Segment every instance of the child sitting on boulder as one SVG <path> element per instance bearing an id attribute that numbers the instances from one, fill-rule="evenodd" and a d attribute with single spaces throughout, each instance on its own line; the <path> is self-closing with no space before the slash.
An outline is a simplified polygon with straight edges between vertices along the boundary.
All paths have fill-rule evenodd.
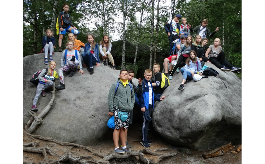
<path id="1" fill-rule="evenodd" d="M 95 65 L 97 66 L 101 65 L 98 63 L 100 63 L 99 54 L 99 48 L 97 43 L 95 42 L 94 37 L 92 34 L 89 34 L 87 37 L 88 41 L 89 42 L 85 44 L 84 52 L 82 53 L 83 61 L 87 67 L 88 72 L 92 75 L 94 72 L 93 66 Z"/>
<path id="2" fill-rule="evenodd" d="M 144 147 L 150 147 L 148 139 L 148 134 L 149 124 L 151 121 L 151 113 L 153 108 L 154 110 L 154 105 L 155 101 L 162 101 L 163 99 L 163 97 L 160 98 L 154 94 L 151 80 L 152 76 L 152 72 L 150 69 L 146 69 L 144 73 L 144 75 L 145 79 L 142 82 L 142 92 L 141 96 L 139 100 L 141 105 L 141 110 L 143 113 L 143 120 L 142 131 L 142 135 L 143 137 L 141 142 L 139 143 Z"/>
<path id="3" fill-rule="evenodd" d="M 202 75 L 201 64 L 200 60 L 199 60 L 195 51 L 193 49 L 190 53 L 190 54 L 187 60 L 186 59 L 186 63 L 185 67 L 180 69 L 180 70 L 183 75 L 183 79 L 181 83 L 181 84 L 178 89 L 180 90 L 184 90 L 184 85 L 187 79 L 188 80 L 192 80 L 194 76 L 194 74 L 197 74 Z"/>
<path id="4" fill-rule="evenodd" d="M 33 100 L 33 104 L 31 110 L 35 112 L 39 111 L 38 110 L 37 107 L 37 103 L 40 95 L 41 93 L 44 98 L 46 96 L 45 89 L 49 88 L 49 87 L 53 86 L 53 84 L 55 80 L 55 78 L 58 78 L 58 75 L 56 71 L 55 70 L 56 66 L 56 62 L 54 61 L 50 61 L 49 66 L 47 69 L 43 69 L 39 75 L 38 76 L 39 82 L 37 86 L 36 93 L 36 94 Z"/>
<path id="5" fill-rule="evenodd" d="M 74 41 L 74 44 L 73 49 L 80 51 L 79 52 L 79 54 L 81 54 L 85 51 L 84 50 L 85 45 L 82 41 L 75 39 L 75 37 L 73 33 L 69 33 L 68 36 L 68 42 L 69 40 Z"/>
<path id="6" fill-rule="evenodd" d="M 78 51 L 73 49 L 74 43 L 73 41 L 68 41 L 67 46 L 68 47 L 67 49 L 63 51 L 61 59 L 61 69 L 59 70 L 60 84 L 55 88 L 58 90 L 60 90 L 65 89 L 65 85 L 63 72 L 69 72 L 70 70 L 70 74 L 69 77 L 72 77 L 77 69 L 79 65 L 79 71 L 82 75 L 84 73 L 82 69 L 82 65 L 80 61 L 81 57 Z"/>
<path id="7" fill-rule="evenodd" d="M 131 85 L 128 81 L 128 74 L 127 70 L 121 70 L 120 73 L 118 81 L 113 84 L 112 85 L 109 91 L 108 100 L 109 109 L 109 113 L 108 115 L 112 116 L 114 115 L 115 128 L 113 132 L 113 139 L 115 148 L 114 150 L 116 153 L 123 154 L 126 152 L 130 152 L 130 151 L 126 146 L 127 136 L 126 132 L 128 132 L 124 129 L 128 129 L 130 120 L 130 113 L 133 109 L 135 100 L 134 90 L 133 90 Z M 119 138 L 121 139 L 121 143 L 123 147 L 119 148 Z"/>
<path id="8" fill-rule="evenodd" d="M 104 35 L 101 41 L 100 42 L 99 48 L 100 50 L 101 56 L 102 54 L 103 63 L 106 67 L 107 64 L 106 59 L 108 58 L 111 64 L 112 64 L 112 68 L 115 69 L 116 69 L 116 65 L 115 65 L 113 57 L 111 53 L 110 54 L 112 45 L 110 42 L 108 35 Z"/>
<path id="9" fill-rule="evenodd" d="M 46 64 L 47 66 L 48 62 L 48 53 L 50 53 L 50 57 L 49 61 L 52 61 L 53 59 L 52 55 L 54 51 L 55 45 L 55 39 L 53 35 L 53 33 L 51 29 L 47 29 L 46 32 L 46 37 L 45 35 L 42 39 L 42 42 L 43 50 L 45 54 L 45 57 L 44 64 Z"/>

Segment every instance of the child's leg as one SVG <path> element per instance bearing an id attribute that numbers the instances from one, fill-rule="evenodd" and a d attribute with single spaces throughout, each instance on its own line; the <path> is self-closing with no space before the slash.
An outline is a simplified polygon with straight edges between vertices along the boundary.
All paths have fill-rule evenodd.
<path id="1" fill-rule="evenodd" d="M 33 105 L 36 105 L 38 101 L 38 99 L 40 95 L 44 88 L 44 84 L 38 83 L 36 91 L 36 94 L 33 100 Z"/>
<path id="2" fill-rule="evenodd" d="M 115 65 L 113 57 L 111 53 L 109 53 L 108 56 L 109 61 L 110 61 L 113 66 Z"/>
<path id="3" fill-rule="evenodd" d="M 48 58 L 49 45 L 47 43 L 44 47 L 45 59 Z"/>
<path id="4" fill-rule="evenodd" d="M 164 69 L 165 69 L 164 73 L 168 73 L 168 64 L 169 60 L 170 59 L 166 58 L 164 60 Z"/>
<path id="5" fill-rule="evenodd" d="M 142 133 L 142 137 L 143 135 L 142 141 L 147 143 L 148 135 L 149 121 L 146 120 L 145 115 L 143 112 L 143 118 Z"/>
<path id="6" fill-rule="evenodd" d="M 59 48 L 61 48 L 63 36 L 63 34 L 59 34 L 59 37 L 58 42 Z"/>
<path id="7" fill-rule="evenodd" d="M 115 148 L 119 147 L 118 141 L 119 142 L 120 131 L 121 129 L 116 130 L 118 129 L 114 129 L 113 134 L 113 139 Z"/>
<path id="8" fill-rule="evenodd" d="M 58 74 L 60 79 L 60 83 L 64 84 L 64 77 L 63 72 L 65 71 L 66 72 L 70 70 L 69 66 L 67 65 L 66 64 L 63 68 L 59 69 Z"/>
<path id="9" fill-rule="evenodd" d="M 126 134 L 127 130 L 126 132 L 124 127 L 123 126 L 120 130 L 120 136 L 122 147 L 125 147 L 126 146 L 126 142 L 127 136 Z"/>
<path id="10" fill-rule="evenodd" d="M 53 45 L 53 43 L 51 42 L 49 42 L 49 47 L 50 55 L 51 57 L 54 50 Z"/>
<path id="11" fill-rule="evenodd" d="M 53 85 L 53 81 L 48 81 L 50 82 L 46 82 L 44 85 L 43 91 L 44 90 L 52 86 Z"/>
<path id="12" fill-rule="evenodd" d="M 210 62 L 220 69 L 224 66 L 220 63 L 218 61 L 216 57 L 210 57 L 209 60 Z"/>
<path id="13" fill-rule="evenodd" d="M 170 74 L 170 76 L 173 76 L 174 72 L 175 74 L 176 69 L 182 65 L 182 63 L 181 63 L 184 59 L 183 55 L 179 55 L 179 57 L 177 61 L 177 63 L 173 68 L 173 69 Z"/>

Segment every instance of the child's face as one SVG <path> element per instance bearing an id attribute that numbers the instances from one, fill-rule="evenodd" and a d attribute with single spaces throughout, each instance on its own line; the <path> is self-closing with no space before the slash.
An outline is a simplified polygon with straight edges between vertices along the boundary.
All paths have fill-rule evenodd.
<path id="1" fill-rule="evenodd" d="M 203 22 L 202 21 L 202 26 L 205 27 L 207 26 L 207 23 Z"/>
<path id="2" fill-rule="evenodd" d="M 93 38 L 91 35 L 88 35 L 88 41 L 89 43 L 93 43 L 94 39 Z"/>
<path id="3" fill-rule="evenodd" d="M 199 43 L 201 42 L 201 37 L 196 37 L 196 42 Z"/>
<path id="4" fill-rule="evenodd" d="M 64 12 L 68 12 L 69 11 L 69 7 L 70 6 L 66 5 L 63 7 Z"/>
<path id="5" fill-rule="evenodd" d="M 120 79 L 123 80 L 128 80 L 128 72 L 126 71 L 122 71 L 119 76 Z"/>
<path id="6" fill-rule="evenodd" d="M 184 44 L 186 42 L 186 38 L 180 38 L 182 44 Z"/>
<path id="7" fill-rule="evenodd" d="M 219 40 L 214 40 L 214 44 L 215 46 L 219 46 L 220 44 Z"/>
<path id="8" fill-rule="evenodd" d="M 73 44 L 72 42 L 69 42 L 68 45 L 67 45 L 69 50 L 72 50 L 74 45 Z"/>
<path id="9" fill-rule="evenodd" d="M 104 41 L 106 44 L 109 40 L 108 36 L 104 36 Z"/>
<path id="10" fill-rule="evenodd" d="M 71 33 L 69 34 L 68 35 L 68 39 L 74 41 L 75 38 L 73 34 Z"/>
<path id="11" fill-rule="evenodd" d="M 179 18 L 177 16 L 176 18 L 175 16 L 174 21 L 178 23 L 179 22 Z"/>
<path id="12" fill-rule="evenodd" d="M 151 80 L 152 74 L 152 72 L 148 73 L 144 73 L 144 76 L 147 81 Z"/>
<path id="13" fill-rule="evenodd" d="M 46 33 L 47 36 L 50 37 L 52 36 L 52 33 L 49 29 Z"/>
<path id="14" fill-rule="evenodd" d="M 182 24 L 184 24 L 184 26 L 187 22 L 186 18 L 185 20 L 184 18 L 182 21 Z"/>
<path id="15" fill-rule="evenodd" d="M 156 73 L 160 71 L 160 67 L 159 69 L 158 65 L 154 65 L 153 68 L 154 73 Z"/>
<path id="16" fill-rule="evenodd" d="M 190 54 L 190 58 L 193 59 L 195 58 L 195 56 L 194 52 L 191 52 Z"/>
<path id="17" fill-rule="evenodd" d="M 55 62 L 51 62 L 50 65 L 50 69 L 54 70 L 56 67 L 56 63 Z"/>
<path id="18" fill-rule="evenodd" d="M 134 73 L 129 73 L 128 76 L 128 80 L 131 81 L 134 77 Z"/>
<path id="19" fill-rule="evenodd" d="M 192 41 L 191 37 L 188 37 L 187 39 L 187 43 L 189 43 L 189 45 Z"/>
<path id="20" fill-rule="evenodd" d="M 205 40 L 202 42 L 203 46 L 204 46 L 208 44 L 208 42 L 209 41 Z"/>

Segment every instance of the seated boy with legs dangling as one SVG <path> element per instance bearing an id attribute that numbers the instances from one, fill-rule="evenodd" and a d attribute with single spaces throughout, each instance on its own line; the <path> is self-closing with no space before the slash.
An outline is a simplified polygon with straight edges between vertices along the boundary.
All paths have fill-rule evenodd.
<path id="1" fill-rule="evenodd" d="M 78 51 L 73 49 L 74 43 L 73 41 L 68 41 L 67 46 L 68 48 L 64 51 L 63 51 L 61 59 L 61 69 L 59 69 L 59 73 L 60 83 L 56 88 L 58 90 L 60 90 L 65 89 L 65 85 L 63 72 L 69 72 L 70 70 L 70 74 L 69 77 L 72 77 L 77 69 L 79 65 L 79 71 L 82 75 L 84 73 L 82 69 L 82 65 L 80 61 L 81 57 Z"/>
<path id="2" fill-rule="evenodd" d="M 127 135 L 127 131 L 124 129 L 128 129 L 130 120 L 130 112 L 133 110 L 135 99 L 134 91 L 131 85 L 128 81 L 128 74 L 127 70 L 121 70 L 120 73 L 119 78 L 117 82 L 113 83 L 109 91 L 108 100 L 109 110 L 109 114 L 107 115 L 114 116 L 114 120 L 115 126 L 113 133 L 113 138 L 115 149 L 114 148 L 115 153 L 123 154 L 126 152 L 130 152 L 130 150 L 126 147 Z M 121 141 L 122 147 L 120 148 L 118 143 L 120 137 Z"/>

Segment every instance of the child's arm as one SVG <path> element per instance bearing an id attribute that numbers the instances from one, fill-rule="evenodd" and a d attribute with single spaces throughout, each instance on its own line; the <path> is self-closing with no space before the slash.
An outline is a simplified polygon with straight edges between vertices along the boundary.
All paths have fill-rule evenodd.
<path id="1" fill-rule="evenodd" d="M 64 66 L 64 60 L 67 60 L 63 58 L 66 56 L 65 55 L 65 50 L 64 50 L 61 57 L 61 68 L 65 67 Z"/>
<path id="2" fill-rule="evenodd" d="M 99 54 L 99 47 L 97 43 L 96 44 L 94 50 L 94 52 L 97 58 L 98 62 L 99 63 L 100 63 Z"/>
<path id="3" fill-rule="evenodd" d="M 104 52 L 102 50 L 102 45 L 99 45 L 99 50 L 102 56 L 105 56 Z"/>
<path id="4" fill-rule="evenodd" d="M 53 44 L 54 47 L 55 45 L 55 37 L 51 37 L 51 41 Z"/>
<path id="5" fill-rule="evenodd" d="M 113 83 L 109 91 L 108 98 L 109 112 L 114 112 L 114 101 L 115 89 L 116 85 L 114 84 Z"/>
<path id="6" fill-rule="evenodd" d="M 84 73 L 82 69 L 81 56 L 78 50 L 77 53 L 79 61 L 79 67 L 80 69 L 79 71 L 82 75 Z"/>
<path id="7" fill-rule="evenodd" d="M 43 78 L 45 75 L 47 70 L 45 69 L 44 68 L 38 76 L 39 81 L 46 83 L 48 80 L 47 80 L 44 78 Z"/>
<path id="8" fill-rule="evenodd" d="M 218 31 L 219 31 L 219 27 L 217 27 L 215 31 L 212 33 L 210 31 L 207 27 L 207 30 L 210 38 L 211 37 Z"/>
<path id="9" fill-rule="evenodd" d="M 113 44 L 109 43 L 108 51 L 105 53 L 108 54 L 111 52 L 112 45 Z"/>
<path id="10" fill-rule="evenodd" d="M 208 55 L 209 54 L 211 50 L 210 47 L 209 47 L 205 53 L 205 57 L 209 58 Z"/>

